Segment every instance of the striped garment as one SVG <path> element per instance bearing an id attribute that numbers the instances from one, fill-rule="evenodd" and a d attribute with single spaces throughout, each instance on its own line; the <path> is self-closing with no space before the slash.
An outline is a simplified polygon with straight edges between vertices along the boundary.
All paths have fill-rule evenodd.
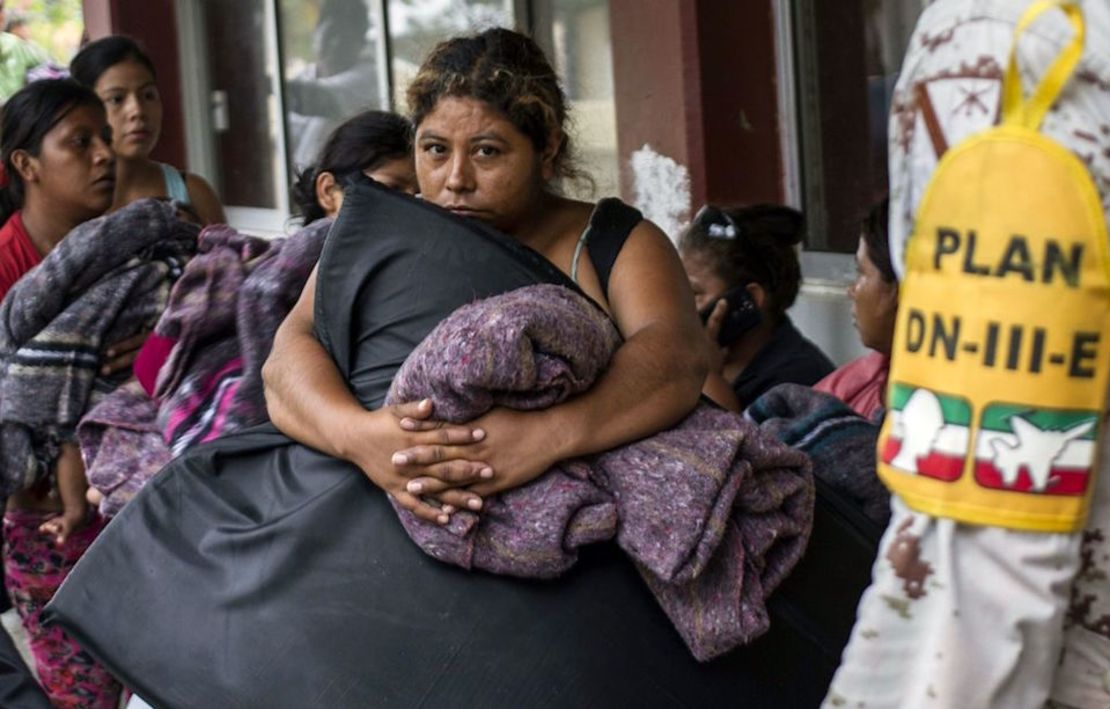
<path id="1" fill-rule="evenodd" d="M 814 475 L 855 502 L 867 517 L 883 525 L 890 519 L 889 493 L 876 475 L 875 448 L 879 430 L 877 425 L 866 420 L 834 396 L 798 384 L 782 384 L 763 394 L 746 410 L 745 415 L 759 425 L 761 431 L 810 456 Z"/>
<path id="2" fill-rule="evenodd" d="M 195 248 L 198 226 L 179 220 L 171 203 L 144 199 L 110 215 L 84 223 L 68 234 L 44 260 L 14 285 L 0 306 L 0 493 L 4 496 L 37 483 L 50 473 L 62 442 L 73 440 L 76 424 L 88 409 L 128 377 L 125 371 L 107 379 L 98 374 L 102 351 L 110 345 L 150 329 L 162 314 L 172 285 Z"/>
<path id="3" fill-rule="evenodd" d="M 175 342 L 168 358 L 159 370 L 154 397 L 159 403 L 158 423 L 175 456 L 191 446 L 267 420 L 261 369 L 271 349 L 276 330 L 296 302 L 320 254 L 332 220 L 322 218 L 287 238 L 271 241 L 243 235 L 224 225 L 209 227 L 200 235 L 200 254 L 190 264 L 175 288 L 169 305 L 154 332 Z"/>
<path id="4" fill-rule="evenodd" d="M 198 255 L 189 261 L 154 332 L 166 345 L 166 354 L 153 363 L 157 378 L 149 393 L 137 384 L 120 388 L 87 414 L 78 428 L 78 438 L 87 463 L 89 484 L 104 494 L 100 514 L 112 517 L 173 457 L 190 447 L 268 420 L 260 370 L 271 348 L 276 330 L 297 300 L 319 256 L 332 221 L 323 218 L 285 239 L 269 240 L 243 235 L 224 225 L 209 226 L 199 235 Z"/>

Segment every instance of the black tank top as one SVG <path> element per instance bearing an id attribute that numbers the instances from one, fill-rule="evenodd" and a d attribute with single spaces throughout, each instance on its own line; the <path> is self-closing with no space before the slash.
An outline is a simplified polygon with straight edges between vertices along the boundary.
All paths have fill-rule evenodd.
<path id="1" fill-rule="evenodd" d="M 603 292 L 608 298 L 608 285 L 612 270 L 619 253 L 631 232 L 643 218 L 641 212 L 616 198 L 605 198 L 598 202 L 585 229 L 577 243 L 572 263 L 571 278 L 574 282 L 578 282 L 578 261 L 583 248 L 589 246 L 589 257 L 598 277 Z"/>

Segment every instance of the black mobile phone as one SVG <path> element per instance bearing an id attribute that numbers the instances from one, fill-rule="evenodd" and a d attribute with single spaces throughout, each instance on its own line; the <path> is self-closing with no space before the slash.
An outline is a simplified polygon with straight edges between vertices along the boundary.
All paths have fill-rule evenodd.
<path id="1" fill-rule="evenodd" d="M 727 301 L 729 305 L 720 330 L 718 334 L 718 343 L 723 347 L 731 346 L 743 334 L 761 323 L 762 319 L 762 314 L 757 305 L 751 297 L 745 286 L 737 286 L 701 310 L 700 315 L 703 322 L 707 321 L 719 301 L 723 299 Z"/>

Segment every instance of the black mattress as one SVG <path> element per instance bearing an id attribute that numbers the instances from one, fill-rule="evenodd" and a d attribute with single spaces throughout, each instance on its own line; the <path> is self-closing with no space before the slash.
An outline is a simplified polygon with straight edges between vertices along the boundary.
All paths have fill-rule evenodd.
<path id="1" fill-rule="evenodd" d="M 267 425 L 195 448 L 167 466 L 105 530 L 48 606 L 48 615 L 137 693 L 157 707 L 405 707 L 426 705 L 502 707 L 675 706 L 808 707 L 820 703 L 850 628 L 858 596 L 867 581 L 878 531 L 828 490 L 819 489 L 817 525 L 807 558 L 772 601 L 772 631 L 753 644 L 706 664 L 696 663 L 628 560 L 611 543 L 587 548 L 577 566 L 559 580 L 535 582 L 462 571 L 427 558 L 405 535 L 383 493 L 352 466 L 297 444 Z M 322 256 L 317 295 L 316 330 L 363 404 L 378 406 L 397 367 L 431 328 L 460 304 L 539 281 L 572 285 L 549 262 L 506 237 L 365 181 L 351 188 Z"/>

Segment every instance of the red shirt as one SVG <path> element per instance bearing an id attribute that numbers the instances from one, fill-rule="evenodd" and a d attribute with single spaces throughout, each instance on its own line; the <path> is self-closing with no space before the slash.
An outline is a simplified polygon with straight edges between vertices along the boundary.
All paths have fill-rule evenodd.
<path id="1" fill-rule="evenodd" d="M 0 229 L 0 300 L 4 297 L 13 285 L 26 273 L 42 261 L 42 257 L 31 241 L 23 225 L 21 211 L 16 211 Z"/>
<path id="2" fill-rule="evenodd" d="M 855 411 L 866 418 L 873 419 L 878 411 L 884 406 L 884 400 L 890 363 L 888 356 L 873 351 L 841 367 L 814 385 L 815 390 L 831 394 L 842 400 Z"/>

